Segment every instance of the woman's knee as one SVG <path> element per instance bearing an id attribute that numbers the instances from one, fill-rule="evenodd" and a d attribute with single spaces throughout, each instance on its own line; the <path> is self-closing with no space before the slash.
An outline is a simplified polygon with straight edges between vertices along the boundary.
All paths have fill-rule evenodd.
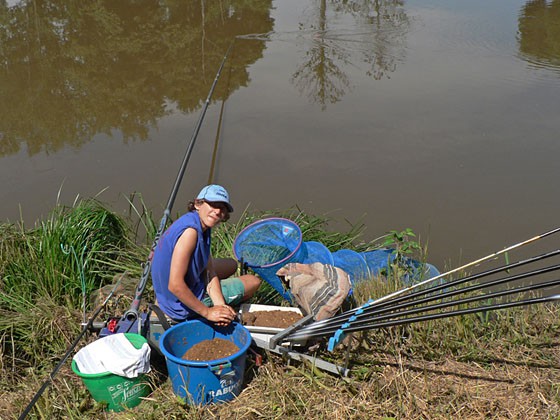
<path id="1" fill-rule="evenodd" d="M 262 281 L 260 278 L 254 275 L 250 274 L 247 274 L 240 277 L 244 285 L 245 291 L 245 298 L 249 298 L 250 297 L 256 292 L 260 285 Z"/>

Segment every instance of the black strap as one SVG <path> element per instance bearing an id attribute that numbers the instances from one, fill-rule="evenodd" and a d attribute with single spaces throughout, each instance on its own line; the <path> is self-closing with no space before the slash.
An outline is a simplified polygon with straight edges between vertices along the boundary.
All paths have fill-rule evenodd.
<path id="1" fill-rule="evenodd" d="M 245 262 L 244 261 L 242 257 L 239 261 L 239 266 L 240 274 L 243 275 L 247 274 L 248 270 L 248 264 Z"/>
<path id="2" fill-rule="evenodd" d="M 171 326 L 167 318 L 160 308 L 157 305 L 153 304 L 149 304 L 149 309 L 155 313 L 162 326 L 165 330 L 169 329 Z"/>

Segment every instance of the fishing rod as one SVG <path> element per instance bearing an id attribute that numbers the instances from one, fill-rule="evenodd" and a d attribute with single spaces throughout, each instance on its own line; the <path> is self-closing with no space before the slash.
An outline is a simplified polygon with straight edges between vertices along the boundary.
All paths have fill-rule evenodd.
<path id="1" fill-rule="evenodd" d="M 122 320 L 133 322 L 138 319 L 138 312 L 141 300 L 151 269 L 151 263 L 152 257 L 158 242 L 165 229 L 170 218 L 171 211 L 189 160 L 201 126 L 212 96 L 226 61 L 235 41 L 235 37 L 227 50 L 222 60 L 213 82 L 200 114 L 193 133 L 185 153 L 179 170 L 172 189 L 162 218 L 152 244 L 149 256 L 143 266 L 143 270 L 141 278 L 137 286 L 134 299 L 131 304 L 130 308 L 124 313 Z M 137 328 L 140 332 L 140 323 Z"/>
<path id="2" fill-rule="evenodd" d="M 217 156 L 218 147 L 221 134 L 221 128 L 223 119 L 223 115 L 225 103 L 225 101 L 222 101 L 219 118 L 218 121 L 218 125 L 214 145 L 212 156 L 210 169 L 207 184 L 212 184 L 214 177 L 214 172 Z"/>
<path id="3" fill-rule="evenodd" d="M 560 294 L 536 298 L 532 298 L 524 300 L 502 303 L 452 311 L 426 315 L 371 324 L 366 327 L 362 326 L 350 326 L 344 330 L 344 333 L 361 331 L 365 329 L 376 329 L 425 321 L 446 318 L 456 316 L 465 315 L 473 313 L 504 309 L 516 307 L 550 302 L 560 300 Z"/>
<path id="4" fill-rule="evenodd" d="M 489 301 L 498 297 L 509 296 L 509 295 L 522 293 L 550 287 L 560 284 L 560 279 L 522 286 L 516 288 L 503 290 L 456 300 L 441 303 L 392 313 L 373 318 L 368 320 L 364 320 L 360 323 L 356 323 L 356 325 L 368 325 L 368 323 L 376 322 L 399 317 L 397 318 L 424 312 L 429 312 L 455 306 L 476 302 L 488 300 Z"/>
<path id="5" fill-rule="evenodd" d="M 449 307 L 485 300 L 489 300 L 498 297 L 531 291 L 554 286 L 560 284 L 560 279 L 550 281 L 522 286 L 516 288 L 508 289 L 470 297 L 440 303 L 406 310 L 393 312 L 385 315 L 356 319 L 346 324 L 330 325 L 327 327 L 309 332 L 305 331 L 305 329 L 299 330 L 288 336 L 287 339 L 297 340 L 328 336 L 335 334 L 342 327 L 345 333 L 351 328 L 360 327 L 362 330 L 369 329 L 369 326 L 380 321 L 398 317 L 402 317 L 418 313 L 432 311 Z M 509 277 L 500 281 L 502 283 L 509 281 Z M 390 308 L 380 313 L 384 313 L 396 308 Z M 413 302 L 413 306 L 424 302 Z M 560 264 L 555 269 L 560 269 Z M 492 284 L 487 287 L 489 287 L 496 284 Z"/>
<path id="6" fill-rule="evenodd" d="M 496 257 L 507 252 L 556 233 L 560 231 L 560 227 L 556 228 L 518 243 L 510 246 L 500 251 L 495 252 L 486 256 L 473 261 L 464 265 L 435 276 L 418 283 L 395 292 L 378 299 L 376 302 L 379 303 L 400 295 L 427 284 L 456 272 L 480 263 Z"/>
<path id="7" fill-rule="evenodd" d="M 354 323 L 368 316 L 370 318 L 373 316 L 429 302 L 434 300 L 438 300 L 477 290 L 485 289 L 502 284 L 554 271 L 560 269 L 560 264 L 556 265 L 494 280 L 488 282 L 446 292 L 437 294 L 433 294 L 421 299 L 410 302 L 405 302 L 395 305 L 376 307 L 367 307 L 364 305 L 360 311 L 345 316 L 341 316 L 337 319 L 330 318 L 331 322 L 323 322 L 310 324 L 300 329 L 294 333 L 293 337 L 306 336 L 310 334 L 316 334 L 321 335 L 326 331 L 332 331 L 333 328 L 338 328 L 348 322 Z M 447 284 L 442 286 L 448 288 L 451 284 Z"/>
<path id="8" fill-rule="evenodd" d="M 80 334 L 76 338 L 65 354 L 50 374 L 48 379 L 43 384 L 31 401 L 21 414 L 18 420 L 24 420 L 43 393 L 50 384 L 60 369 L 66 361 L 76 346 L 85 334 L 93 325 L 93 323 L 96 318 L 116 291 L 126 273 L 125 271 L 120 277 L 111 291 L 104 301 L 99 305 L 86 324 L 85 323 Z"/>
<path id="9" fill-rule="evenodd" d="M 504 271 L 506 271 L 555 256 L 560 254 L 560 249 L 552 251 L 529 258 L 474 274 L 449 282 L 445 283 L 426 289 L 379 303 L 379 300 L 375 301 L 373 300 L 357 308 L 348 311 L 334 317 L 316 322 L 307 326 L 306 330 L 318 329 L 326 325 L 331 325 L 334 323 L 343 323 L 353 316 L 359 316 L 371 312 L 376 312 L 382 308 L 393 307 L 398 304 L 423 295 L 432 294 L 435 292 L 462 284 Z M 442 297 L 440 293 L 439 297 Z"/>
<path id="10" fill-rule="evenodd" d="M 360 312 L 335 319 L 331 318 L 326 320 L 332 322 L 323 322 L 319 325 L 311 324 L 297 331 L 294 336 L 304 335 L 317 332 L 323 332 L 327 330 L 331 331 L 334 327 L 338 328 L 351 319 L 353 323 L 368 316 L 371 318 L 373 316 L 421 304 L 454 296 L 465 293 L 488 288 L 502 284 L 558 270 L 560 269 L 560 264 L 510 276 L 479 284 L 474 285 L 460 289 L 457 289 L 437 294 L 431 294 L 426 297 L 416 300 L 410 302 L 406 301 L 396 305 L 381 305 L 381 307 L 366 307 Z M 455 282 L 436 287 L 437 289 L 448 288 Z M 431 293 L 431 288 L 426 291 Z"/>
<path id="11" fill-rule="evenodd" d="M 218 147 L 221 135 L 222 129 L 223 118 L 226 100 L 227 99 L 223 99 L 221 104 L 217 128 L 214 145 L 211 162 L 211 165 L 208 178 L 208 184 L 212 184 L 214 177 L 214 172 L 216 163 Z M 231 78 L 232 66 L 230 66 L 228 76 L 227 90 L 224 97 L 226 98 L 229 96 L 230 82 Z"/>
<path id="12" fill-rule="evenodd" d="M 483 283 L 443 293 L 437 295 L 433 295 L 410 302 L 405 302 L 398 305 L 388 307 L 368 313 L 368 315 L 377 315 L 409 307 L 418 305 L 459 295 L 464 294 L 478 290 L 487 289 L 496 286 L 526 278 L 546 273 L 558 270 L 560 269 L 560 264 L 541 269 L 531 271 Z M 430 310 L 433 308 L 430 305 Z M 377 316 L 375 319 L 379 319 Z"/>

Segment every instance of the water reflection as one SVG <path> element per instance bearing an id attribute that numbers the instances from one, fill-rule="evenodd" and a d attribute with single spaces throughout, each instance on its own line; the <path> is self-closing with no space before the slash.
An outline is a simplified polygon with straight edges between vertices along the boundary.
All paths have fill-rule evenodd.
<path id="1" fill-rule="evenodd" d="M 200 107 L 207 94 L 223 55 L 237 34 L 271 31 L 273 22 L 270 17 L 271 0 L 249 2 L 241 0 L 201 1 L 170 0 L 166 1 L 118 1 L 76 2 L 68 0 L 37 0 L 19 2 L 12 8 L 0 3 L 0 128 L 0 155 L 15 154 L 24 144 L 30 156 L 42 150 L 49 153 L 67 146 L 80 146 L 99 133 L 111 134 L 115 130 L 120 131 L 125 140 L 146 138 L 149 129 L 158 119 L 170 112 L 171 107 L 190 112 Z M 247 66 L 259 59 L 265 46 L 262 41 L 238 42 L 228 64 L 236 69 L 228 73 L 228 79 L 217 86 L 213 99 L 219 100 L 248 83 Z"/>
<path id="2" fill-rule="evenodd" d="M 521 10 L 519 18 L 519 31 L 518 35 L 519 49 L 521 57 L 537 67 L 541 67 L 552 68 L 560 72 L 560 0 L 554 0 L 550 2 L 545 0 L 537 0 L 533 1 L 529 1 Z"/>
<path id="3" fill-rule="evenodd" d="M 367 65 L 366 75 L 376 80 L 390 78 L 390 74 L 396 70 L 398 61 L 404 60 L 406 37 L 409 26 L 409 20 L 403 8 L 403 0 L 378 0 L 374 1 L 360 0 L 353 1 L 343 0 L 334 0 L 330 2 L 320 0 L 317 9 L 306 16 L 300 26 L 305 36 L 300 36 L 300 43 L 306 45 L 304 58 L 292 76 L 293 84 L 314 103 L 320 104 L 323 110 L 330 104 L 338 102 L 350 88 L 350 79 L 345 71 L 345 67 Z M 343 24 L 345 17 L 355 20 L 351 25 Z M 344 26 L 359 28 L 351 32 L 345 31 Z M 331 7 L 333 13 L 329 15 L 327 6 Z M 308 33 L 314 34 L 309 42 Z"/>

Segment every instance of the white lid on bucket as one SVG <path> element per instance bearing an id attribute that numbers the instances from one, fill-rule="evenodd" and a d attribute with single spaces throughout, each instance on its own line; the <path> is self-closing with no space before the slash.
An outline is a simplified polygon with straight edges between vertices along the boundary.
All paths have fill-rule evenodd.
<path id="1" fill-rule="evenodd" d="M 86 374 L 111 373 L 129 378 L 134 378 L 143 373 L 150 372 L 150 348 L 147 342 L 142 345 L 140 349 L 136 349 L 124 333 L 117 333 L 99 339 L 89 344 L 76 353 L 73 358 L 80 372 Z"/>

